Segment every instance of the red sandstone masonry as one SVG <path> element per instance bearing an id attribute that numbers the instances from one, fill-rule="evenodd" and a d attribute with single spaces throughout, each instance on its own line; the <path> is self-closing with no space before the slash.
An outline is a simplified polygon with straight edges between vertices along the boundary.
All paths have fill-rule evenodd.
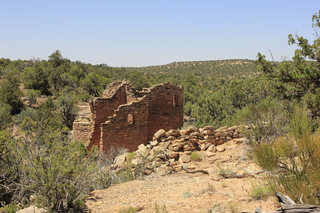
<path id="1" fill-rule="evenodd" d="M 154 133 L 160 129 L 164 129 L 167 131 L 171 129 L 179 129 L 183 124 L 183 86 L 175 86 L 169 83 L 160 84 L 141 91 L 137 91 L 126 81 L 116 82 L 109 85 L 104 92 L 102 98 L 95 98 L 90 102 L 91 112 L 91 123 L 82 124 L 78 122 L 74 122 L 74 135 L 75 139 L 89 143 L 88 150 L 93 146 L 98 146 L 100 151 L 107 152 L 112 147 L 125 147 L 132 151 L 136 150 L 138 145 L 142 143 L 146 144 L 153 137 Z"/>

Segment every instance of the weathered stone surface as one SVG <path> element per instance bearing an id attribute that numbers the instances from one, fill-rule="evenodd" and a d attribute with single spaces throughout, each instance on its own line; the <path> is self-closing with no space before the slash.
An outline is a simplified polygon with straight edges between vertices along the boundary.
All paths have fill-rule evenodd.
<path id="1" fill-rule="evenodd" d="M 189 136 L 197 136 L 199 138 L 204 138 L 205 137 L 204 133 L 197 132 L 193 132 L 189 134 L 191 135 Z"/>
<path id="2" fill-rule="evenodd" d="M 144 162 L 142 157 L 136 157 L 130 162 L 132 162 L 132 166 L 135 167 L 139 166 L 137 165 L 142 165 Z"/>
<path id="3" fill-rule="evenodd" d="M 190 135 L 191 132 L 193 132 L 187 129 L 182 129 L 184 130 L 180 130 L 180 132 L 181 136 L 188 135 Z"/>
<path id="4" fill-rule="evenodd" d="M 189 156 L 185 154 L 181 154 L 179 160 L 179 162 L 184 163 L 189 163 L 191 160 L 190 156 Z"/>
<path id="5" fill-rule="evenodd" d="M 217 132 L 221 132 L 229 128 L 226 126 L 222 126 L 224 127 L 221 127 L 216 130 Z"/>
<path id="6" fill-rule="evenodd" d="M 167 137 L 172 136 L 177 137 L 181 136 L 180 131 L 175 129 L 170 129 L 172 130 L 169 130 L 166 134 Z"/>
<path id="7" fill-rule="evenodd" d="M 163 129 L 161 129 L 157 131 L 154 135 L 154 140 L 160 141 L 159 140 L 166 135 L 166 131 Z"/>
<path id="8" fill-rule="evenodd" d="M 155 146 L 159 144 L 159 142 L 157 141 L 154 141 L 150 142 L 150 144 L 151 146 Z"/>
<path id="9" fill-rule="evenodd" d="M 205 151 L 205 155 L 210 158 L 211 157 L 216 155 L 216 154 L 210 151 Z"/>
<path id="10" fill-rule="evenodd" d="M 116 169 L 117 168 L 123 167 L 126 159 L 126 154 L 126 153 L 119 156 L 116 157 L 114 161 L 114 165 Z"/>
<path id="11" fill-rule="evenodd" d="M 225 151 L 225 147 L 221 147 L 217 146 L 216 148 L 217 152 L 224 152 Z"/>
<path id="12" fill-rule="evenodd" d="M 145 176 L 146 175 L 149 175 L 153 172 L 150 168 L 146 168 L 144 171 Z"/>
<path id="13" fill-rule="evenodd" d="M 202 129 L 204 130 L 209 130 L 214 131 L 215 130 L 213 126 L 207 126 Z"/>
<path id="14" fill-rule="evenodd" d="M 134 152 L 141 156 L 146 157 L 148 154 L 148 149 L 144 144 L 140 144 L 138 147 L 138 150 Z"/>
<path id="15" fill-rule="evenodd" d="M 48 211 L 42 208 L 39 208 L 35 206 L 30 206 L 30 207 L 22 209 L 22 210 L 17 211 L 17 213 L 44 213 L 48 212 Z"/>
<path id="16" fill-rule="evenodd" d="M 213 153 L 217 151 L 216 147 L 214 145 L 210 145 L 207 149 L 206 151 L 210 152 L 214 152 Z"/>
<path id="17" fill-rule="evenodd" d="M 172 173 L 172 167 L 168 167 L 164 165 L 161 166 L 156 168 L 155 169 L 155 173 L 161 175 L 166 175 Z"/>
<path id="18" fill-rule="evenodd" d="M 191 132 L 189 133 L 194 132 L 199 132 L 199 129 L 198 128 L 194 126 L 191 126 L 187 129 Z"/>
<path id="19" fill-rule="evenodd" d="M 177 158 L 179 156 L 179 152 L 170 152 L 168 155 L 169 158 Z"/>

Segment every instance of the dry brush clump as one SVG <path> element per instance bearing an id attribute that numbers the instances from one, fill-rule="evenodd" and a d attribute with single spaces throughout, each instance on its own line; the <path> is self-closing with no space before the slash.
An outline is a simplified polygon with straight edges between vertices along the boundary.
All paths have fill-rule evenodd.
<path id="1" fill-rule="evenodd" d="M 312 130 L 311 120 L 308 116 L 304 108 L 297 107 L 291 116 L 289 124 L 287 127 L 288 131 L 288 134 L 270 140 L 252 144 L 252 155 L 255 161 L 264 169 L 269 172 L 269 180 L 274 190 L 282 192 L 286 194 L 296 202 L 300 202 L 314 204 L 320 204 L 319 194 L 320 192 L 320 173 L 319 169 L 320 163 L 320 134 Z"/>

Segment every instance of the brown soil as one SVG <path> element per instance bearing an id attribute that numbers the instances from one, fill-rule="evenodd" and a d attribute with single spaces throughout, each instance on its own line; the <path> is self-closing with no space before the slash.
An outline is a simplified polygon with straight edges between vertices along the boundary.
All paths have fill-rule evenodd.
<path id="1" fill-rule="evenodd" d="M 135 180 L 120 184 L 114 185 L 105 190 L 99 190 L 92 192 L 90 196 L 85 199 L 87 208 L 93 213 L 116 212 L 133 207 L 139 210 L 138 212 L 150 213 L 157 212 L 162 213 L 167 212 L 171 213 L 186 212 L 204 213 L 211 212 L 239 212 L 243 211 L 252 212 L 261 205 L 264 211 L 274 211 L 279 207 L 275 197 L 270 197 L 264 200 L 254 200 L 251 195 L 253 185 L 263 185 L 263 173 L 258 177 L 254 177 L 250 176 L 242 178 L 222 178 L 219 174 L 223 169 L 228 170 L 239 174 L 243 174 L 245 168 L 250 174 L 261 169 L 246 157 L 246 148 L 245 144 L 239 144 L 235 141 L 231 141 L 226 144 L 219 146 L 220 151 L 216 152 L 214 156 L 204 159 L 200 162 L 193 162 L 183 165 L 188 171 L 205 170 L 210 174 L 204 174 L 200 172 L 192 173 L 188 173 L 184 170 L 177 173 L 164 176 L 159 176 L 153 175 L 147 176 L 142 180 Z"/>

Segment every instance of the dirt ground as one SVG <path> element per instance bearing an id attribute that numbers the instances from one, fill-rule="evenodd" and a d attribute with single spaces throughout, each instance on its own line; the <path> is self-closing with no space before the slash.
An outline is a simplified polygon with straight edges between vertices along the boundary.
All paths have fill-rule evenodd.
<path id="1" fill-rule="evenodd" d="M 199 162 L 193 162 L 183 165 L 184 168 L 188 168 L 189 171 L 201 169 L 209 172 L 209 174 L 204 174 L 200 172 L 192 173 L 188 173 L 183 170 L 180 172 L 163 176 L 150 175 L 141 180 L 135 180 L 120 184 L 114 185 L 105 190 L 99 190 L 92 192 L 90 196 L 85 199 L 87 208 L 93 213 L 116 213 L 131 207 L 138 209 L 138 212 L 149 213 L 157 212 L 162 213 L 166 212 L 173 213 L 188 212 L 197 213 L 220 212 L 253 212 L 257 207 L 262 206 L 263 211 L 270 212 L 276 210 L 279 206 L 275 197 L 270 197 L 264 200 L 254 200 L 251 195 L 252 186 L 258 186 L 263 184 L 263 173 L 254 177 L 250 176 L 242 178 L 223 178 L 218 174 L 222 171 L 231 171 L 242 175 L 246 169 L 250 174 L 261 169 L 249 159 L 248 160 L 246 144 L 232 141 L 219 146 L 219 150 L 214 156 L 205 158 Z"/>

